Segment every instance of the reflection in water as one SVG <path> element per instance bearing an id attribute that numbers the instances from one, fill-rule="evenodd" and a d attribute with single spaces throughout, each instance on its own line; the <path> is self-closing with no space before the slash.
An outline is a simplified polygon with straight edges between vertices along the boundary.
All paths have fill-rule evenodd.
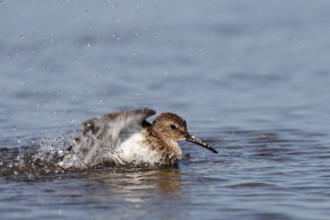
<path id="1" fill-rule="evenodd" d="M 121 194 L 121 195 L 125 194 L 124 198 L 126 201 L 135 202 L 144 202 L 147 198 L 144 192 L 148 192 L 150 194 L 156 194 L 160 193 L 168 198 L 176 198 L 182 196 L 181 185 L 180 170 L 177 168 L 145 169 L 114 169 L 109 168 L 105 170 L 96 170 L 87 174 L 87 180 L 91 182 L 95 181 L 99 183 L 101 182 L 105 187 L 105 191 L 108 195 Z"/>
<path id="2" fill-rule="evenodd" d="M 89 198 L 96 198 L 98 201 L 101 197 L 103 201 L 106 201 L 106 207 L 113 213 L 121 212 L 120 216 L 128 218 L 138 218 L 136 217 L 153 219 L 152 216 L 158 219 L 185 219 L 186 213 L 179 204 L 184 204 L 184 200 L 185 198 L 182 189 L 182 184 L 181 180 L 180 169 L 176 168 L 146 169 L 111 169 L 109 168 L 105 170 L 95 170 L 87 174 L 86 178 L 89 186 L 97 186 L 97 188 L 93 187 L 85 187 Z M 173 204 L 178 204 L 177 206 L 173 206 Z"/>

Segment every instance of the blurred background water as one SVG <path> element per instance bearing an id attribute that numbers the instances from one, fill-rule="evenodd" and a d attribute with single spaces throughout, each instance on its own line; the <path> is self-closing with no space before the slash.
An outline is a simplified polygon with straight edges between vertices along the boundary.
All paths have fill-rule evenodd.
<path id="1" fill-rule="evenodd" d="M 327 219 L 330 214 L 329 190 L 330 186 L 329 164 L 330 160 L 329 126 L 330 98 L 328 91 L 330 82 L 329 61 L 330 54 L 329 1 L 286 0 L 266 1 L 259 0 L 239 1 L 74 1 L 25 1 L 5 0 L 0 2 L 0 168 L 0 209 L 2 217 L 8 219 L 34 218 L 93 219 L 117 218 L 170 219 Z M 27 161 L 40 156 L 40 142 L 47 140 L 56 150 L 64 148 L 66 139 L 72 137 L 65 132 L 79 131 L 83 120 L 119 110 L 140 107 L 154 108 L 157 112 L 172 111 L 186 118 L 191 132 L 215 146 L 220 152 L 219 156 L 182 142 L 183 150 L 193 156 L 190 162 L 180 164 L 179 168 L 154 170 L 119 170 L 111 168 L 89 172 L 60 173 L 48 175 L 43 166 L 34 167 L 38 172 L 16 172 L 17 166 L 29 166 L 28 162 L 22 163 L 23 157 Z"/>

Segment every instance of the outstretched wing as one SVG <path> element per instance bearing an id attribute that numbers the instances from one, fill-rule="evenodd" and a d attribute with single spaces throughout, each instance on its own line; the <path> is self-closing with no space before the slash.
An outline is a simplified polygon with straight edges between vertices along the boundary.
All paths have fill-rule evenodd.
<path id="1" fill-rule="evenodd" d="M 145 120 L 156 113 L 154 110 L 145 108 L 146 109 L 140 109 L 109 114 L 105 115 L 98 119 L 96 118 L 90 119 L 83 122 L 84 127 L 83 130 L 83 136 L 87 137 L 91 135 L 104 143 L 112 143 L 112 146 L 115 146 L 119 142 L 123 141 L 128 138 L 134 133 L 138 132 L 145 126 L 150 124 Z"/>
<path id="2" fill-rule="evenodd" d="M 72 166 L 78 168 L 83 168 L 96 165 L 112 158 L 104 158 L 104 152 L 115 150 L 122 142 L 126 140 L 132 135 L 137 132 L 140 132 L 143 127 L 150 125 L 145 119 L 157 113 L 154 110 L 145 108 L 146 109 L 140 109 L 109 114 L 105 115 L 100 118 L 93 118 L 83 122 L 83 135 L 75 140 L 75 144 L 72 148 L 69 153 L 60 164 L 61 167 L 67 168 Z"/>

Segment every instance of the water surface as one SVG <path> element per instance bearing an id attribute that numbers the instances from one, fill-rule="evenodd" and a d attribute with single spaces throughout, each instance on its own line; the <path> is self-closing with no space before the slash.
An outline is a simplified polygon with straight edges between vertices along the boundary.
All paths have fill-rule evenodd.
<path id="1" fill-rule="evenodd" d="M 107 219 L 288 219 L 327 219 L 330 214 L 329 190 L 330 186 L 329 164 L 330 160 L 329 123 L 330 99 L 328 86 L 330 82 L 329 63 L 330 48 L 328 27 L 330 2 L 326 1 L 263 1 L 259 0 L 237 1 L 105 1 L 46 1 L 0 1 L 0 212 L 3 219 Z M 203 139 L 219 150 L 218 156 L 190 143 L 181 143 L 183 150 L 191 155 L 190 161 L 182 161 L 177 168 L 156 169 L 120 168 L 106 167 L 101 169 L 84 171 L 65 171 L 54 166 L 57 156 L 62 154 L 71 139 L 79 134 L 83 120 L 123 109 L 151 107 L 158 112 L 172 111 L 184 117 L 191 133 Z"/>

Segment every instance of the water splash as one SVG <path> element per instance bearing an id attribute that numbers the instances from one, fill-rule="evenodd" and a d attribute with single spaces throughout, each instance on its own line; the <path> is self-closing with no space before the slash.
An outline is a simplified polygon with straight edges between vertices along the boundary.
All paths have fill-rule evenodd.
<path id="1" fill-rule="evenodd" d="M 46 176 L 50 176 L 65 172 L 65 170 L 57 166 L 58 161 L 63 157 L 65 150 L 70 146 L 70 142 L 73 138 L 74 132 L 66 132 L 57 137 L 53 137 L 43 138 L 33 144 L 29 146 L 22 146 L 15 148 L 0 148 L 0 176 L 11 177 L 28 177 L 30 178 Z"/>

